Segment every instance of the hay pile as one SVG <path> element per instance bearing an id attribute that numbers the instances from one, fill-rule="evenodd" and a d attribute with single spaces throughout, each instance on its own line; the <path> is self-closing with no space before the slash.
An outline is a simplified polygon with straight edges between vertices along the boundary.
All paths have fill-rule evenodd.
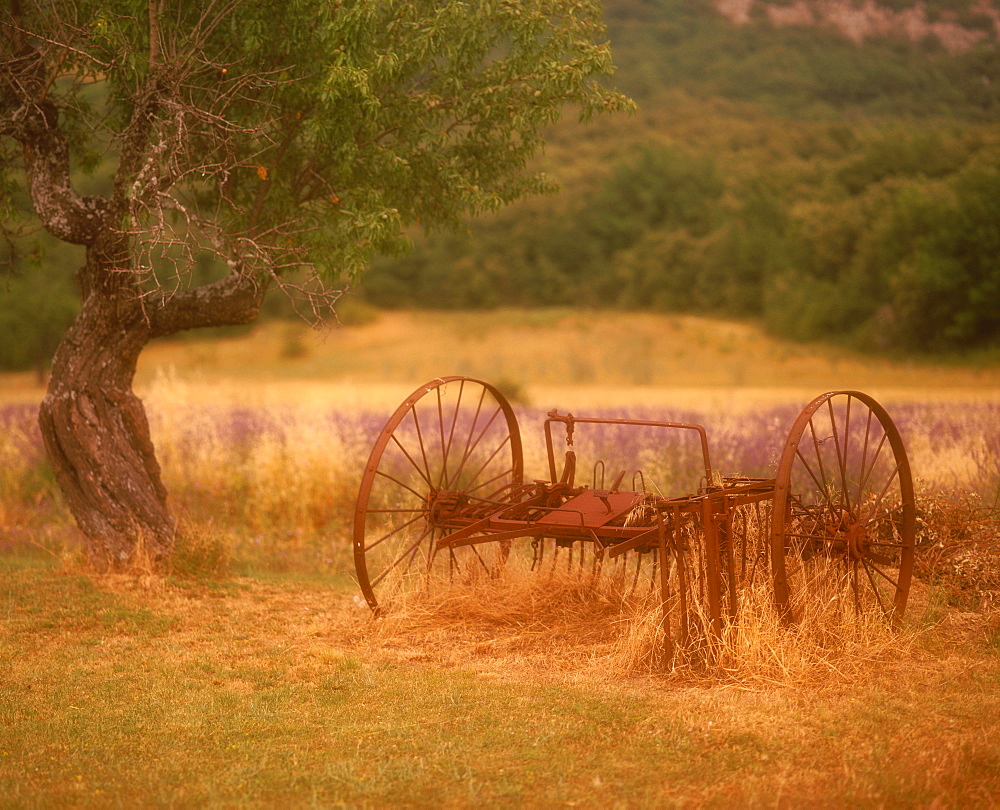
<path id="1" fill-rule="evenodd" d="M 595 576 L 589 565 L 569 570 L 532 571 L 520 560 L 513 559 L 498 576 L 407 594 L 386 607 L 381 618 L 366 625 L 364 641 L 377 656 L 466 668 L 500 677 L 572 678 L 613 683 L 623 679 L 648 677 L 683 682 L 725 682 L 754 688 L 767 685 L 805 686 L 854 681 L 908 655 L 916 633 L 893 631 L 882 617 L 848 615 L 831 601 L 818 598 L 796 626 L 783 625 L 773 606 L 769 585 L 763 582 L 742 591 L 740 617 L 726 625 L 718 638 L 704 631 L 708 624 L 704 605 L 695 605 L 686 646 L 674 644 L 672 657 L 666 657 L 658 592 L 654 589 L 631 590 L 619 577 Z"/>

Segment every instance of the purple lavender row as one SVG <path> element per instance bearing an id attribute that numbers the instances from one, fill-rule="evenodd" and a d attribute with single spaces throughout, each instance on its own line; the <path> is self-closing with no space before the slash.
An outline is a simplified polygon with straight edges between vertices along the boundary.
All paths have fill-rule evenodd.
<path id="1" fill-rule="evenodd" d="M 963 483 L 985 494 L 1000 487 L 1000 403 L 978 402 L 970 403 L 897 403 L 888 408 L 907 446 L 926 445 L 934 454 L 957 450 L 969 457 L 972 480 Z M 620 419 L 670 420 L 704 425 L 707 429 L 714 467 L 724 472 L 766 476 L 773 472 L 791 425 L 799 411 L 797 406 L 768 407 L 736 417 L 683 409 L 669 410 L 640 407 L 588 411 L 586 415 Z M 655 458 L 665 479 L 681 478 L 698 466 L 699 450 L 684 443 L 682 436 L 651 437 L 649 432 L 619 425 L 594 425 L 577 437 L 578 445 L 610 466 Z M 191 421 L 183 434 L 172 438 L 179 448 L 193 447 L 205 439 L 201 434 L 207 421 L 219 443 L 239 457 L 261 439 L 285 441 L 287 428 L 295 416 L 280 409 L 260 409 L 233 407 L 202 414 L 207 418 Z M 361 463 L 384 424 L 387 413 L 369 411 L 342 413 L 330 411 L 321 422 L 333 438 L 356 453 Z M 5 437 L 16 436 L 15 451 L 27 464 L 41 463 L 45 457 L 37 423 L 37 408 L 30 404 L 0 405 L 0 432 Z M 531 442 L 541 441 L 541 427 L 546 415 L 544 408 L 520 408 L 517 413 L 527 452 Z M 964 484 L 934 470 L 916 468 L 913 475 L 932 486 L 952 487 Z M 581 473 L 581 483 L 589 483 L 590 470 Z M 150 419 L 157 419 L 154 407 Z"/>

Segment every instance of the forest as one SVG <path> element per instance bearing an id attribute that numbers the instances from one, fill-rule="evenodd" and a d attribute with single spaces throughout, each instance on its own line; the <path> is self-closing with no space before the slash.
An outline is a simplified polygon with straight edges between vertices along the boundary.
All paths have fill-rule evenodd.
<path id="1" fill-rule="evenodd" d="M 969 0 L 945 0 L 924 4 L 929 19 L 945 17 L 990 34 L 964 53 L 951 52 L 932 36 L 917 42 L 890 36 L 855 43 L 828 27 L 775 27 L 759 12 L 746 25 L 734 26 L 707 3 L 693 0 L 606 0 L 608 33 L 618 71 L 613 84 L 636 100 L 638 112 L 582 125 L 568 119 L 551 130 L 542 166 L 563 189 L 469 222 L 463 234 L 414 232 L 408 254 L 378 261 L 351 293 L 380 308 L 487 309 L 502 306 L 563 306 L 703 314 L 753 320 L 777 337 L 835 342 L 858 350 L 899 355 L 993 356 L 1000 343 L 1000 69 L 995 24 Z M 43 368 L 77 307 L 72 268 L 82 263 L 82 252 L 35 233 L 6 241 L 0 290 L 0 368 Z M 289 316 L 294 309 L 279 291 L 268 301 L 266 313 Z M 79 186 L 100 187 L 102 163 L 95 160 Z M 208 261 L 195 278 L 217 272 Z"/>

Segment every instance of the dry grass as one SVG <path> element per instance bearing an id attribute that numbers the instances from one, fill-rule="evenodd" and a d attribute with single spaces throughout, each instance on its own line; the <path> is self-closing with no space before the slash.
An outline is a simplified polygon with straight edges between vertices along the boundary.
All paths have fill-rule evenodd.
<path id="1" fill-rule="evenodd" d="M 503 806 L 754 806 L 787 802 L 789 806 L 987 806 L 1000 800 L 1000 756 L 992 726 L 1000 708 L 998 614 L 958 616 L 949 611 L 908 637 L 863 636 L 821 649 L 761 615 L 759 625 L 744 621 L 722 641 L 737 656 L 757 647 L 742 670 L 680 667 L 668 673 L 628 669 L 620 643 L 647 620 L 639 601 L 630 607 L 574 579 L 514 576 L 473 592 L 460 590 L 413 599 L 382 620 L 374 620 L 347 583 L 81 575 L 80 562 L 12 567 L 8 557 L 1 582 L 0 652 L 11 664 L 0 676 L 0 786 L 6 806 L 88 805 L 298 806 L 302 805 L 498 807 Z"/>
<path id="2" fill-rule="evenodd" d="M 590 580 L 561 572 L 531 573 L 523 559 L 513 558 L 498 576 L 470 583 L 454 584 L 428 591 L 412 592 L 394 603 L 372 627 L 371 643 L 426 660 L 430 655 L 453 664 L 464 658 L 487 660 L 497 674 L 560 673 L 575 672 L 588 668 L 597 651 L 612 644 L 622 609 L 622 600 L 609 590 L 594 586 Z"/>
<path id="3" fill-rule="evenodd" d="M 1000 752 L 993 727 L 1000 712 L 1000 562 L 997 520 L 974 501 L 923 493 L 918 574 L 902 634 L 877 621 L 835 622 L 818 612 L 791 631 L 777 621 L 767 588 L 746 588 L 741 616 L 710 643 L 702 634 L 664 670 L 657 600 L 558 571 L 531 574 L 516 556 L 500 578 L 409 597 L 374 621 L 353 584 L 347 526 L 360 469 L 370 445 L 329 430 L 323 413 L 374 410 L 388 414 L 418 381 L 452 371 L 538 382 L 527 391 L 534 403 L 572 408 L 635 403 L 718 408 L 724 413 L 805 397 L 838 386 L 897 391 L 901 398 L 996 398 L 996 372 L 887 366 L 763 341 L 747 327 L 703 321 L 539 313 L 453 316 L 398 314 L 327 336 L 303 335 L 304 355 L 284 361 L 271 326 L 232 343 L 187 342 L 156 347 L 144 358 L 142 385 L 169 490 L 187 525 L 171 573 L 108 577 L 92 573 L 75 550 L 73 530 L 41 462 L 25 454 L 28 436 L 0 435 L 0 659 L 0 805 L 377 806 L 993 806 L 1000 802 Z M 223 418 L 238 406 L 274 416 L 282 428 L 233 438 Z M 921 468 L 947 463 L 960 472 L 962 458 L 929 440 L 918 452 Z M 30 379 L 4 379 L 3 402 L 37 399 Z M 426 350 L 415 363 L 411 338 L 418 327 Z M 662 388 L 661 368 L 687 391 Z M 663 364 L 642 371 L 642 353 Z"/>
<path id="4" fill-rule="evenodd" d="M 943 492 L 924 491 L 918 497 L 916 574 L 919 579 L 938 587 L 948 604 L 962 610 L 990 611 L 1000 608 L 1000 512 L 996 503 L 984 503 L 977 495 L 967 492 Z"/>
<path id="5" fill-rule="evenodd" d="M 391 604 L 365 641 L 382 654 L 390 652 L 404 660 L 434 661 L 450 665 L 473 665 L 503 677 L 574 676 L 610 683 L 633 677 L 651 677 L 674 684 L 727 684 L 741 688 L 828 688 L 867 680 L 879 674 L 887 664 L 912 659 L 917 630 L 894 631 L 880 616 L 841 616 L 830 600 L 814 599 L 808 603 L 811 609 L 793 628 L 779 620 L 768 585 L 759 584 L 740 592 L 741 610 L 737 620 L 727 623 L 719 637 L 695 630 L 685 647 L 676 648 L 673 658 L 665 659 L 659 593 L 642 589 L 634 593 L 619 578 L 594 578 L 588 565 L 573 574 L 561 569 L 531 572 L 524 559 L 515 556 L 499 576 L 470 583 L 442 584 L 432 590 L 413 591 Z M 705 605 L 696 605 L 692 627 L 708 627 Z"/>
<path id="6" fill-rule="evenodd" d="M 289 326 L 276 323 L 261 325 L 248 335 L 230 340 L 199 341 L 194 339 L 154 344 L 143 353 L 137 378 L 140 385 L 151 382 L 160 371 L 173 368 L 179 376 L 252 380 L 258 396 L 269 387 L 280 389 L 285 381 L 312 381 L 322 385 L 413 386 L 442 375 L 463 374 L 490 380 L 509 380 L 524 386 L 532 400 L 546 405 L 551 391 L 575 388 L 607 405 L 665 397 L 673 390 L 742 389 L 759 402 L 769 394 L 796 402 L 832 388 L 858 388 L 885 398 L 934 396 L 935 390 L 953 398 L 995 397 L 1000 386 L 998 369 L 903 363 L 858 356 L 825 346 L 803 345 L 769 338 L 754 325 L 690 316 L 548 310 L 500 310 L 474 313 L 383 312 L 369 323 L 320 331 L 302 330 L 303 355 L 290 359 L 282 354 Z M 419 334 L 419 351 L 414 351 L 414 336 Z"/>

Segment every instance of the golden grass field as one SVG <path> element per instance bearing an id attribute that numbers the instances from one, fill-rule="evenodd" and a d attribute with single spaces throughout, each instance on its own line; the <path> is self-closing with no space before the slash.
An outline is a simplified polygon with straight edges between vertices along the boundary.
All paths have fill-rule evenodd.
<path id="1" fill-rule="evenodd" d="M 347 325 L 311 329 L 301 322 L 268 322 L 236 337 L 204 339 L 195 332 L 182 339 L 154 343 L 142 354 L 135 384 L 140 392 L 161 376 L 184 380 L 193 391 L 204 385 L 207 396 L 233 394 L 254 403 L 297 402 L 392 407 L 416 385 L 436 377 L 457 374 L 517 384 L 535 405 L 569 401 L 595 407 L 636 404 L 715 404 L 736 409 L 781 401 L 800 402 L 828 389 L 861 389 L 885 401 L 920 399 L 997 400 L 1000 396 L 1000 362 L 965 363 L 893 362 L 827 346 L 804 345 L 767 336 L 754 324 L 693 316 L 547 310 L 501 310 L 482 312 L 370 312 L 361 304 L 349 303 Z M 0 402 L 38 400 L 44 393 L 32 373 L 2 375 Z"/>
<path id="2" fill-rule="evenodd" d="M 990 807 L 1000 803 L 1000 549 L 995 508 L 966 493 L 997 432 L 992 409 L 1000 400 L 998 366 L 899 364 L 773 340 L 746 324 L 694 318 L 557 311 L 478 313 L 368 313 L 354 325 L 317 332 L 298 324 L 269 323 L 233 339 L 165 341 L 142 357 L 136 388 L 147 403 L 163 475 L 185 535 L 170 571 L 104 575 L 87 568 L 69 518 L 26 426 L 0 436 L 0 660 L 0 807 L 107 806 L 588 807 Z M 346 416 L 371 413 L 377 424 L 420 382 L 453 373 L 500 381 L 534 407 L 695 409 L 735 436 L 761 409 L 802 404 L 825 389 L 867 390 L 904 414 L 920 489 L 922 555 L 903 631 L 862 622 L 838 628 L 820 616 L 791 633 L 776 621 L 766 589 L 747 594 L 743 618 L 727 628 L 713 666 L 687 659 L 670 672 L 657 667 L 655 606 L 570 577 L 538 577 L 513 566 L 497 581 L 416 598 L 374 622 L 354 583 L 349 530 L 357 482 L 372 438 Z M 0 376 L 0 406 L 38 401 L 43 391 L 29 375 Z M 780 446 L 787 425 L 765 439 Z"/>
<path id="3" fill-rule="evenodd" d="M 168 342 L 150 347 L 144 355 L 138 377 L 140 385 L 167 368 L 186 378 L 249 380 L 265 382 L 267 390 L 278 392 L 290 381 L 294 392 L 302 383 L 354 385 L 376 397 L 410 389 L 428 379 L 453 374 L 513 382 L 526 389 L 530 399 L 539 401 L 567 397 L 598 406 L 710 399 L 731 403 L 806 397 L 834 388 L 856 388 L 890 400 L 899 397 L 1000 397 L 1000 364 L 976 368 L 894 363 L 823 347 L 805 346 L 768 337 L 751 324 L 694 317 L 560 310 L 500 311 L 464 313 L 386 312 L 361 325 L 309 331 L 303 324 L 270 324 L 236 340 Z"/>

